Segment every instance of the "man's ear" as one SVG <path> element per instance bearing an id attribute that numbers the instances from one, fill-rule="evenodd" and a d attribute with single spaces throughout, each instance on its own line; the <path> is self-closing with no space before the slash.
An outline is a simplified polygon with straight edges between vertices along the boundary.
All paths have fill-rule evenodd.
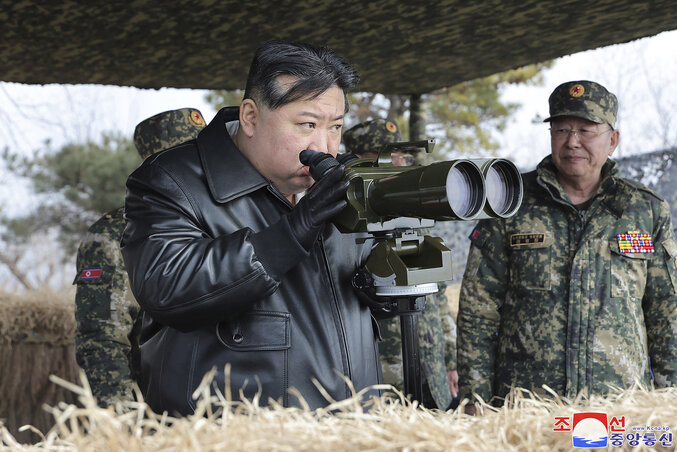
<path id="1" fill-rule="evenodd" d="M 610 145 L 608 153 L 609 158 L 610 157 L 618 146 L 620 138 L 620 134 L 619 130 L 613 130 L 611 133 Z"/>
<path id="2" fill-rule="evenodd" d="M 257 105 L 253 100 L 248 98 L 243 100 L 240 105 L 239 116 L 240 128 L 247 137 L 252 138 L 260 113 Z"/>

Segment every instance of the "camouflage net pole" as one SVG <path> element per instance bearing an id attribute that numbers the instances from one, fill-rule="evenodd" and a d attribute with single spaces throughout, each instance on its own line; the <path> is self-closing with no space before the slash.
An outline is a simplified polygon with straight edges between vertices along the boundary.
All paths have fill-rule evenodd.
<path id="1" fill-rule="evenodd" d="M 402 344 L 402 350 L 404 385 L 405 394 L 411 395 L 413 400 L 422 402 L 422 384 L 420 354 L 418 339 L 418 316 L 425 308 L 425 297 L 408 299 L 408 304 L 411 309 L 404 313 L 400 314 L 400 321 Z M 421 107 L 421 94 L 413 94 L 410 96 L 409 141 L 422 140 L 425 135 L 425 115 Z"/>
<path id="2" fill-rule="evenodd" d="M 410 108 L 409 127 L 410 141 L 416 141 L 425 139 L 425 113 L 422 109 L 421 102 L 422 94 L 412 94 L 410 97 Z"/>

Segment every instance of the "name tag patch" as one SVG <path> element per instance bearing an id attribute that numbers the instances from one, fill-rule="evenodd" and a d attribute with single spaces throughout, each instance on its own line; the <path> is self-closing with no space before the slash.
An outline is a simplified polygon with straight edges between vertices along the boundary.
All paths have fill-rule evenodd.
<path id="1" fill-rule="evenodd" d="M 510 237 L 510 246 L 515 247 L 523 245 L 539 244 L 544 243 L 545 239 L 545 233 L 530 233 L 526 234 L 512 234 Z"/>
<path id="2" fill-rule="evenodd" d="M 630 231 L 626 233 L 617 234 L 617 239 L 620 253 L 654 253 L 654 247 L 651 234 L 643 233 L 639 233 L 639 231 Z"/>

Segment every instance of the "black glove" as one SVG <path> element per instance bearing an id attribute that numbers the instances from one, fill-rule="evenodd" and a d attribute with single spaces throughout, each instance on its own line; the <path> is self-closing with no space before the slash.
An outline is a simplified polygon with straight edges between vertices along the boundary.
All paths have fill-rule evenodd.
<path id="1" fill-rule="evenodd" d="M 326 172 L 324 176 L 309 189 L 306 194 L 293 209 L 289 216 L 289 224 L 296 239 L 306 250 L 310 250 L 322 230 L 325 223 L 346 207 L 347 203 L 345 199 L 349 181 L 343 181 L 344 165 L 337 165 Z"/>

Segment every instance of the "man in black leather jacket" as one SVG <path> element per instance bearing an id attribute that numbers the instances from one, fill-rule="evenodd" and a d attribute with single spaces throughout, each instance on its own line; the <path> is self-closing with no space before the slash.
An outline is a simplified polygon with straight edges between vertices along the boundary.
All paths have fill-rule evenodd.
<path id="1" fill-rule="evenodd" d="M 226 364 L 230 364 L 230 383 L 233 399 L 252 398 L 259 392 L 261 405 L 275 399 L 287 406 L 303 406 L 291 389 L 296 389 L 311 409 L 329 404 L 318 385 L 335 401 L 352 396 L 346 376 L 357 391 L 380 381 L 378 353 L 369 309 L 360 304 L 350 284 L 353 273 L 368 257 L 369 243 L 358 245 L 353 236 L 340 234 L 329 220 L 344 207 L 347 183 L 342 180 L 343 166 L 338 166 L 315 183 L 298 156 L 304 148 L 336 155 L 347 105 L 346 93 L 357 84 L 358 76 L 350 65 L 330 49 L 286 41 L 272 41 L 262 45 L 254 56 L 241 106 L 222 109 L 197 138 L 147 159 L 127 180 L 126 220 L 122 249 L 133 292 L 145 312 L 140 345 L 144 397 L 154 411 L 187 414 L 196 410 L 192 395 L 205 373 L 215 366 L 217 374 L 212 386 L 224 392 Z"/>

